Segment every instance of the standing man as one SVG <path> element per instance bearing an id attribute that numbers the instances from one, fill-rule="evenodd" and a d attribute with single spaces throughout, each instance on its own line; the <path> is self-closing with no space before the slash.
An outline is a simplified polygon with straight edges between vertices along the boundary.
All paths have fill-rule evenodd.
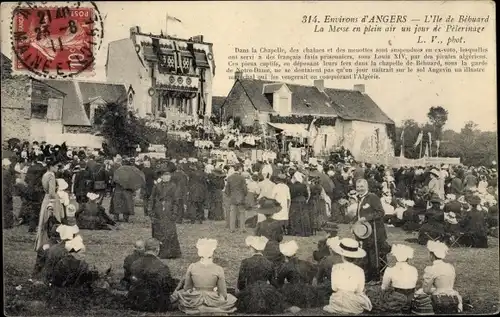
<path id="1" fill-rule="evenodd" d="M 188 176 L 182 169 L 182 165 L 178 165 L 172 175 L 171 181 L 176 184 L 175 192 L 174 197 L 175 197 L 174 206 L 174 212 L 176 219 L 176 224 L 182 224 L 185 214 L 185 205 L 188 205 L 187 194 L 189 190 L 188 185 Z"/>
<path id="2" fill-rule="evenodd" d="M 384 211 L 379 197 L 373 193 L 368 192 L 368 182 L 364 179 L 359 179 L 356 183 L 356 190 L 359 198 L 358 200 L 357 217 L 359 221 L 365 221 L 369 223 L 373 229 L 373 233 L 366 239 L 361 241 L 362 247 L 366 252 L 364 272 L 365 272 L 365 278 L 367 282 L 380 280 L 381 270 L 384 264 L 381 261 L 387 262 L 387 255 L 390 250 L 390 247 L 387 243 L 387 235 L 383 221 Z"/>
<path id="3" fill-rule="evenodd" d="M 200 163 L 191 165 L 192 172 L 189 175 L 188 185 L 189 195 L 188 212 L 191 223 L 194 224 L 197 220 L 201 225 L 205 219 L 204 210 L 204 204 L 207 197 L 208 189 L 208 182 L 207 175 L 205 174 L 203 165 Z M 176 193 L 181 195 L 184 193 Z M 176 196 L 176 200 L 180 197 Z"/>
<path id="4" fill-rule="evenodd" d="M 238 164 L 234 168 L 235 172 L 228 177 L 225 191 L 230 201 L 229 223 L 229 227 L 231 232 L 235 232 L 236 222 L 238 215 L 239 217 L 239 229 L 243 232 L 245 232 L 245 223 L 246 219 L 245 204 L 245 200 L 247 193 L 247 186 L 245 178 L 241 174 L 242 165 Z"/>
<path id="5" fill-rule="evenodd" d="M 144 186 L 141 191 L 143 200 L 144 215 L 147 216 L 149 215 L 149 211 L 148 209 L 149 203 L 149 199 L 152 193 L 153 188 L 154 186 L 154 182 L 156 178 L 156 174 L 155 173 L 151 167 L 151 162 L 148 158 L 148 160 L 144 160 L 142 170 L 145 176 L 145 182 Z"/>
<path id="6" fill-rule="evenodd" d="M 42 204 L 45 194 L 42 184 L 42 178 L 45 173 L 47 169 L 43 162 L 45 158 L 43 154 L 37 155 L 36 162 L 29 167 L 26 173 L 25 180 L 26 185 L 28 190 L 27 201 L 27 206 L 29 217 L 29 228 L 28 232 L 35 233 L 39 221 L 39 217 Z"/>

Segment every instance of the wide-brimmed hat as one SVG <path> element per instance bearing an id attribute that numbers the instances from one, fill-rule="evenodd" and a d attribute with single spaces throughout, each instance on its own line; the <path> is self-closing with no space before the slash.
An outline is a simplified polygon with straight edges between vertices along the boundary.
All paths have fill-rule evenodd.
<path id="1" fill-rule="evenodd" d="M 56 179 L 58 190 L 62 191 L 67 189 L 69 185 L 68 184 L 64 179 L 60 178 L 59 178 L 57 179 Z"/>
<path id="2" fill-rule="evenodd" d="M 340 255 L 351 258 L 362 258 L 366 256 L 366 251 L 362 249 L 357 241 L 353 239 L 349 238 L 345 238 L 341 239 L 338 237 L 334 237 L 333 238 L 329 238 L 326 242 L 329 247 L 335 252 Z"/>
<path id="3" fill-rule="evenodd" d="M 429 173 L 430 173 L 436 176 L 436 177 L 440 177 L 440 174 L 438 170 L 436 169 L 431 169 Z"/>
<path id="4" fill-rule="evenodd" d="M 290 240 L 292 241 L 285 242 L 280 244 L 279 247 L 280 252 L 287 257 L 291 257 L 291 256 L 295 255 L 299 248 L 297 242 L 294 240 Z"/>
<path id="5" fill-rule="evenodd" d="M 279 202 L 274 199 L 271 199 L 264 197 L 259 200 L 259 207 L 257 210 L 258 213 L 266 215 L 271 215 L 276 213 L 280 211 L 282 208 Z"/>
<path id="6" fill-rule="evenodd" d="M 398 262 L 404 262 L 408 260 L 409 259 L 413 258 L 414 254 L 414 249 L 406 245 L 400 244 L 393 244 L 391 250 L 391 254 L 395 257 Z"/>
<path id="7" fill-rule="evenodd" d="M 442 259 L 446 257 L 448 251 L 448 247 L 443 242 L 430 240 L 427 243 L 427 249 L 434 254 L 437 258 Z"/>
<path id="8" fill-rule="evenodd" d="M 245 239 L 245 243 L 246 245 L 251 247 L 258 251 L 263 251 L 265 248 L 267 244 L 268 240 L 265 236 L 249 236 Z"/>
<path id="9" fill-rule="evenodd" d="M 366 221 L 358 221 L 353 225 L 352 230 L 353 234 L 358 238 L 363 240 L 371 236 L 372 232 L 372 227 L 370 223 Z"/>
<path id="10" fill-rule="evenodd" d="M 337 233 L 339 229 L 338 225 L 336 223 L 332 222 L 327 222 L 322 226 L 322 230 L 326 232 L 327 233 Z"/>

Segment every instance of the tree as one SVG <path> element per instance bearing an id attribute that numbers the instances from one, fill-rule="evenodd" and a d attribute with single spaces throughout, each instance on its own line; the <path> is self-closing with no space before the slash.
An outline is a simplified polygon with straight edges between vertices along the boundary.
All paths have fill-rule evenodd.
<path id="1" fill-rule="evenodd" d="M 99 129 L 104 137 L 107 141 L 109 146 L 118 153 L 128 155 L 134 153 L 135 149 L 138 143 L 142 148 L 147 141 L 140 137 L 143 133 L 144 128 L 140 121 L 133 112 L 127 110 L 126 104 L 116 103 L 107 103 L 98 109 L 99 115 Z"/>
<path id="2" fill-rule="evenodd" d="M 433 127 L 434 137 L 436 140 L 440 140 L 442 136 L 442 130 L 448 119 L 448 111 L 444 108 L 441 106 L 434 106 L 429 109 L 427 116 L 430 122 Z"/>

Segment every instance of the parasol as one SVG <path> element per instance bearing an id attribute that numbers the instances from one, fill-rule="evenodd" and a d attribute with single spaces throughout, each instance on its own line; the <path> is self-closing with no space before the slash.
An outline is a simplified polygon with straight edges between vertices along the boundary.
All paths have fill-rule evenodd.
<path id="1" fill-rule="evenodd" d="M 126 189 L 132 190 L 136 190 L 142 187 L 145 183 L 145 176 L 143 172 L 134 166 L 125 165 L 118 168 L 114 173 L 113 177 L 113 181 L 121 186 Z"/>

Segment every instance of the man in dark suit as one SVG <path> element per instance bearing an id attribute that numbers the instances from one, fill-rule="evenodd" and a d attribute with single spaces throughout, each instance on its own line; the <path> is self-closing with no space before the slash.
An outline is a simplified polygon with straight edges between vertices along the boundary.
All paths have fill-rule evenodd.
<path id="1" fill-rule="evenodd" d="M 365 258 L 365 268 L 364 268 L 366 280 L 367 282 L 380 280 L 381 274 L 380 270 L 384 267 L 384 263 L 381 261 L 387 262 L 387 255 L 390 251 L 390 247 L 387 243 L 387 235 L 384 224 L 383 219 L 385 213 L 380 200 L 378 196 L 368 191 L 368 182 L 364 179 L 359 179 L 356 183 L 356 190 L 359 196 L 357 214 L 358 220 L 367 222 L 371 225 L 373 232 L 368 238 L 361 240 L 362 248 L 366 251 L 367 255 Z"/>
<path id="2" fill-rule="evenodd" d="M 189 189 L 189 199 L 188 212 L 191 223 L 195 223 L 196 220 L 201 224 L 204 219 L 204 203 L 206 199 L 208 190 L 207 187 L 208 183 L 208 179 L 203 169 L 203 166 L 197 165 L 191 165 L 192 171 L 189 175 L 188 187 Z M 180 191 L 179 195 L 183 195 Z"/>
<path id="3" fill-rule="evenodd" d="M 25 178 L 26 186 L 30 194 L 26 195 L 27 199 L 27 205 L 29 221 L 29 232 L 35 232 L 38 224 L 41 206 L 45 193 L 42 184 L 42 178 L 47 169 L 43 164 L 44 158 L 44 154 L 37 155 L 36 161 L 28 169 Z"/>
<path id="4" fill-rule="evenodd" d="M 171 181 L 176 184 L 175 199 L 174 205 L 175 211 L 176 223 L 181 224 L 184 218 L 185 210 L 185 206 L 188 202 L 187 198 L 187 194 L 189 190 L 188 183 L 188 176 L 179 166 L 172 174 Z"/>
<path id="5" fill-rule="evenodd" d="M 144 173 L 145 177 L 145 183 L 141 191 L 143 200 L 143 207 L 145 216 L 148 216 L 149 212 L 148 210 L 149 200 L 150 196 L 151 196 L 154 185 L 154 182 L 156 178 L 156 175 L 154 171 L 151 167 L 151 163 L 148 159 L 143 162 L 142 172 Z"/>
<path id="6" fill-rule="evenodd" d="M 245 232 L 245 222 L 246 218 L 245 213 L 245 200 L 247 193 L 247 186 L 245 178 L 240 174 L 242 166 L 238 164 L 234 166 L 235 172 L 227 178 L 227 182 L 225 191 L 229 198 L 230 202 L 229 225 L 231 232 L 235 232 L 236 220 L 239 214 L 239 229 L 243 232 Z"/>

